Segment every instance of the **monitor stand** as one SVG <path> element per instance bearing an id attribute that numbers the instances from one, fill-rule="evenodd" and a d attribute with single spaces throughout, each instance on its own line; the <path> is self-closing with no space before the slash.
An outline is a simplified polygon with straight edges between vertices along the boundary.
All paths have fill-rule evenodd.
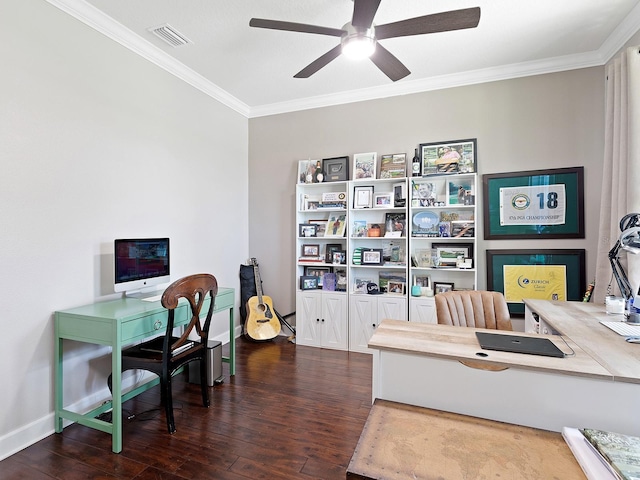
<path id="1" fill-rule="evenodd" d="M 132 292 L 130 293 L 128 292 L 124 295 L 129 298 L 136 298 L 144 301 L 151 302 L 161 301 L 160 300 L 165 289 L 154 289 L 156 290 L 151 290 Z"/>

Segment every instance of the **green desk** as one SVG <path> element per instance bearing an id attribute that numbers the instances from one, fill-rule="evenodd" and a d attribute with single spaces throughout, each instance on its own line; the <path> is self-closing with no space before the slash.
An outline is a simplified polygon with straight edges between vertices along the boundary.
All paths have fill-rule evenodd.
<path id="1" fill-rule="evenodd" d="M 159 379 L 155 379 L 122 395 L 121 383 L 121 351 L 124 346 L 164 332 L 168 319 L 167 310 L 158 302 L 149 302 L 134 298 L 124 298 L 116 300 L 96 303 L 62 311 L 55 312 L 55 430 L 59 434 L 63 429 L 63 418 L 112 434 L 112 452 L 119 453 L 122 449 L 122 403 L 159 383 Z M 112 400 L 85 414 L 80 414 L 64 409 L 63 394 L 63 356 L 62 343 L 66 339 L 112 347 Z M 229 309 L 229 332 L 230 338 L 229 357 L 223 357 L 223 361 L 230 364 L 230 375 L 235 375 L 235 346 L 233 309 L 235 300 L 235 292 L 233 288 L 219 288 L 215 301 L 214 313 Z M 186 302 L 176 308 L 175 326 L 185 325 L 190 319 L 189 307 Z M 112 423 L 100 420 L 96 417 L 112 408 Z"/>

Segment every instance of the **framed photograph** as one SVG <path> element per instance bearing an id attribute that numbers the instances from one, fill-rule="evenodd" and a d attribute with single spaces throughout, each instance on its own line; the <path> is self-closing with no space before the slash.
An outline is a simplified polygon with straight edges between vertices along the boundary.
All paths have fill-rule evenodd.
<path id="1" fill-rule="evenodd" d="M 439 264 L 435 267 L 448 267 L 452 268 L 456 267 L 458 255 L 466 259 L 473 259 L 473 243 L 432 243 L 432 249 L 436 249 L 436 255 L 439 260 Z"/>
<path id="2" fill-rule="evenodd" d="M 373 198 L 374 186 L 354 186 L 353 208 L 355 209 L 372 208 L 373 204 Z"/>
<path id="3" fill-rule="evenodd" d="M 462 177 L 463 178 L 454 177 L 447 182 L 447 205 L 475 205 L 475 198 L 474 181 L 472 178 Z"/>
<path id="4" fill-rule="evenodd" d="M 331 214 L 328 220 L 324 237 L 343 237 L 345 233 L 346 227 L 346 214 Z"/>
<path id="5" fill-rule="evenodd" d="M 404 295 L 405 293 L 405 283 L 401 282 L 389 281 L 387 284 L 387 293 L 391 294 L 395 294 Z"/>
<path id="6" fill-rule="evenodd" d="M 327 244 L 325 248 L 325 262 L 328 263 L 333 263 L 333 253 L 343 251 L 344 247 L 340 244 Z"/>
<path id="7" fill-rule="evenodd" d="M 487 286 L 488 290 L 503 292 L 512 316 L 523 316 L 525 308 L 522 299 L 527 298 L 554 300 L 581 301 L 586 287 L 585 249 L 512 249 L 507 250 L 486 250 Z"/>
<path id="8" fill-rule="evenodd" d="M 324 159 L 322 160 L 325 182 L 349 181 L 349 156 L 343 156 L 339 157 Z"/>
<path id="9" fill-rule="evenodd" d="M 378 177 L 382 179 L 397 178 L 402 178 L 406 177 L 406 154 L 391 154 L 387 155 L 382 155 L 380 161 L 380 173 Z"/>
<path id="10" fill-rule="evenodd" d="M 584 217 L 584 167 L 572 167 L 555 169 L 528 171 L 483 175 L 483 193 L 484 239 L 518 239 L 585 238 Z"/>
<path id="11" fill-rule="evenodd" d="M 446 182 L 442 179 L 429 178 L 424 180 L 416 181 L 412 181 L 411 192 L 411 201 L 413 207 L 424 207 L 445 206 L 447 197 L 446 192 Z"/>
<path id="12" fill-rule="evenodd" d="M 374 206 L 378 208 L 389 208 L 393 206 L 392 199 L 392 194 L 390 193 L 385 193 L 381 194 L 376 194 L 374 198 L 375 198 L 375 202 Z"/>
<path id="13" fill-rule="evenodd" d="M 406 230 L 406 213 L 402 212 L 388 212 L 385 216 L 385 237 L 404 237 Z"/>
<path id="14" fill-rule="evenodd" d="M 357 180 L 376 179 L 376 163 L 377 153 L 373 152 L 369 153 L 360 153 L 354 155 L 353 166 L 354 164 L 353 173 L 353 180 Z"/>
<path id="15" fill-rule="evenodd" d="M 356 278 L 353 283 L 354 287 L 353 288 L 353 292 L 356 293 L 367 293 L 367 284 L 371 282 L 373 280 L 368 279 Z"/>
<path id="16" fill-rule="evenodd" d="M 314 290 L 318 288 L 318 277 L 314 276 L 306 276 L 306 275 L 300 277 L 300 289 L 303 290 Z"/>
<path id="17" fill-rule="evenodd" d="M 320 255 L 320 245 L 318 244 L 304 244 L 302 245 L 301 256 L 304 257 L 319 257 Z"/>
<path id="18" fill-rule="evenodd" d="M 398 183 L 393 185 L 393 196 L 394 200 L 393 207 L 406 207 L 406 183 Z"/>
<path id="19" fill-rule="evenodd" d="M 447 173 L 472 173 L 477 172 L 477 158 L 476 139 L 468 139 L 464 140 L 456 140 L 443 142 L 427 143 L 420 144 L 420 151 L 422 166 L 422 175 L 427 175 Z"/>
<path id="20" fill-rule="evenodd" d="M 428 275 L 414 275 L 414 285 L 416 285 L 422 288 L 430 288 L 431 286 L 431 277 Z"/>
<path id="21" fill-rule="evenodd" d="M 310 223 L 302 223 L 304 224 L 299 224 L 299 237 L 316 237 L 317 229 L 317 225 Z"/>
<path id="22" fill-rule="evenodd" d="M 383 264 L 383 249 L 363 249 L 361 253 L 362 257 L 362 265 L 379 265 Z"/>
<path id="23" fill-rule="evenodd" d="M 456 221 L 450 221 L 451 229 L 450 233 L 452 238 L 471 238 L 475 237 L 475 222 L 472 220 L 458 220 Z"/>
<path id="24" fill-rule="evenodd" d="M 317 164 L 318 160 L 313 160 L 309 159 L 307 160 L 300 160 L 298 163 L 298 183 L 313 183 L 313 179 Z"/>
<path id="25" fill-rule="evenodd" d="M 365 220 L 354 220 L 353 223 L 352 228 L 352 232 L 351 236 L 355 238 L 366 237 L 367 235 L 367 224 Z"/>
<path id="26" fill-rule="evenodd" d="M 346 251 L 336 251 L 332 253 L 332 262 L 330 263 L 337 264 L 346 264 Z"/>
<path id="27" fill-rule="evenodd" d="M 315 231 L 315 236 L 318 237 L 324 237 L 326 233 L 326 230 L 328 221 L 324 219 L 320 219 L 322 220 L 310 220 L 309 219 L 308 224 L 316 226 Z"/>
<path id="28" fill-rule="evenodd" d="M 346 291 L 347 289 L 347 272 L 345 268 L 335 268 L 334 271 L 336 275 L 336 291 Z"/>
<path id="29" fill-rule="evenodd" d="M 435 294 L 449 292 L 454 290 L 454 283 L 446 282 L 435 282 L 434 280 L 433 285 L 433 289 Z"/>
<path id="30" fill-rule="evenodd" d="M 317 278 L 317 288 L 322 288 L 323 284 L 323 276 L 327 273 L 331 273 L 331 267 L 317 266 L 305 266 L 305 276 L 312 276 Z"/>

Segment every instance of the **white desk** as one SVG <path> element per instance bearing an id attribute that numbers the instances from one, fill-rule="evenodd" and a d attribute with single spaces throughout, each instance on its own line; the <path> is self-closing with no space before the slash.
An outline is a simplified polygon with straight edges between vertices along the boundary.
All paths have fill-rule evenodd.
<path id="1" fill-rule="evenodd" d="M 625 357 L 631 363 L 627 373 L 623 375 L 590 354 L 591 346 L 582 348 L 578 341 L 564 337 L 575 353 L 574 357 L 557 358 L 480 350 L 475 334 L 476 329 L 389 320 L 384 320 L 371 338 L 368 346 L 373 349 L 373 401 L 377 398 L 515 424 L 559 432 L 564 426 L 595 428 L 640 436 L 640 418 L 637 411 L 640 406 L 640 363 L 634 351 Z M 562 351 L 570 351 L 559 336 L 549 336 Z M 620 347 L 628 347 L 622 336 L 614 344 Z M 481 368 L 472 368 L 462 363 L 475 362 Z M 492 371 L 485 368 L 505 368 L 500 371 Z M 487 354 L 484 358 L 477 356 L 477 352 Z M 606 357 L 607 353 L 603 350 L 599 356 Z"/>

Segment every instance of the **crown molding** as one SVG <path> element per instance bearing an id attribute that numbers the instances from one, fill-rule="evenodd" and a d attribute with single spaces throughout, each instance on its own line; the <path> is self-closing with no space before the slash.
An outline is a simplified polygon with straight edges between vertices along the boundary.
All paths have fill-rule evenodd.
<path id="1" fill-rule="evenodd" d="M 242 102 L 201 75 L 186 66 L 124 26 L 83 0 L 45 0 L 49 3 L 82 22 L 168 72 L 223 104 L 246 117 L 249 116 L 250 110 L 249 106 Z"/>

